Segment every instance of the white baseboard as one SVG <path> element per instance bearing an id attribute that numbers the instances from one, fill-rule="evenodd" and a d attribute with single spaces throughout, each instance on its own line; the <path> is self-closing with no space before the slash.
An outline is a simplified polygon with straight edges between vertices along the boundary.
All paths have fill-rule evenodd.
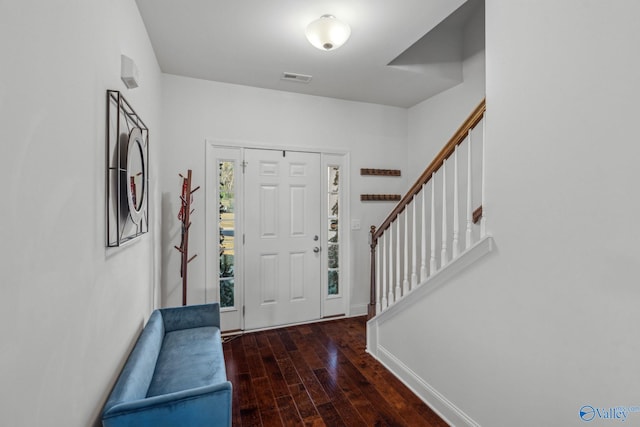
<path id="1" fill-rule="evenodd" d="M 351 305 L 350 308 L 350 312 L 348 317 L 354 317 L 363 315 L 367 315 L 368 311 L 368 304 L 360 304 L 356 305 Z"/>
<path id="2" fill-rule="evenodd" d="M 378 346 L 378 356 L 373 356 L 420 398 L 449 425 L 457 427 L 480 427 L 480 425 L 456 406 L 429 384 L 398 359 L 390 352 L 382 346 Z"/>

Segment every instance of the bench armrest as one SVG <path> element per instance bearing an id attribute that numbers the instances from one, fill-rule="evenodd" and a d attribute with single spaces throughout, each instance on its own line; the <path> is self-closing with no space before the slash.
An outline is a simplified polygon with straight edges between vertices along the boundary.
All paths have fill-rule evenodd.
<path id="1" fill-rule="evenodd" d="M 165 332 L 169 332 L 177 330 L 202 327 L 213 326 L 220 328 L 220 322 L 219 303 L 186 306 L 160 309 L 165 327 Z"/>
<path id="2" fill-rule="evenodd" d="M 227 381 L 222 383 L 128 402 L 115 405 L 103 414 L 102 421 L 104 427 L 166 427 L 182 425 L 195 426 L 231 426 L 232 384 Z"/>

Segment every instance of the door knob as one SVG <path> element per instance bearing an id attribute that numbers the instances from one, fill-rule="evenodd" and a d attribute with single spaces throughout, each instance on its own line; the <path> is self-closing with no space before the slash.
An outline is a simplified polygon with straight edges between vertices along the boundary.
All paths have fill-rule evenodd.
<path id="1" fill-rule="evenodd" d="M 313 252 L 315 253 L 319 253 L 321 249 L 319 248 L 321 247 L 316 247 L 318 246 L 314 247 Z"/>

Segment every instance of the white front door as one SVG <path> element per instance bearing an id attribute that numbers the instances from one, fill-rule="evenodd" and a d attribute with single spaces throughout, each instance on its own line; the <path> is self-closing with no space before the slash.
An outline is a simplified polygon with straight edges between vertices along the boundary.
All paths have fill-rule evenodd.
<path id="1" fill-rule="evenodd" d="M 245 329 L 253 329 L 319 319 L 321 315 L 321 270 L 323 251 L 321 240 L 321 227 L 320 154 L 288 151 L 245 149 L 245 189 L 244 220 L 245 228 L 244 261 Z"/>

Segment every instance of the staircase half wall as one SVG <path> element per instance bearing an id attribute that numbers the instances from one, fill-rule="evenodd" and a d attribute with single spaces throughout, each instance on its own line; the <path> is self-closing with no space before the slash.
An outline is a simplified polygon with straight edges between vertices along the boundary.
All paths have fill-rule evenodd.
<path id="1" fill-rule="evenodd" d="M 452 426 L 480 426 L 464 410 L 456 406 L 448 396 L 448 391 L 437 385 L 447 384 L 447 380 L 440 381 L 429 376 L 438 370 L 433 364 L 442 362 L 432 358 L 434 347 L 441 356 L 448 346 L 461 346 L 454 336 L 443 336 L 437 333 L 438 324 L 432 324 L 434 318 L 441 322 L 448 322 L 448 316 L 457 316 L 458 307 L 450 308 L 437 305 L 438 293 L 447 290 L 447 284 L 457 277 L 473 273 L 474 264 L 482 262 L 482 258 L 494 250 L 493 238 L 487 235 L 446 266 L 431 276 L 395 304 L 368 321 L 367 326 L 367 352 L 379 361 L 446 421 Z M 454 360 L 448 360 L 449 366 L 444 371 L 449 371 Z M 464 372 L 464 367 L 460 365 L 459 370 Z"/>

